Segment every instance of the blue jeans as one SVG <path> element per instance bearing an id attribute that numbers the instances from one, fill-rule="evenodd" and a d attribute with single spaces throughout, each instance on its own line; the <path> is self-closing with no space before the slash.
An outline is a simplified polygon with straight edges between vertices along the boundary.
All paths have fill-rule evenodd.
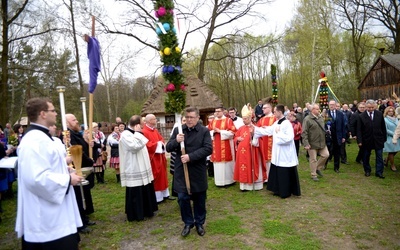
<path id="1" fill-rule="evenodd" d="M 205 202 L 206 198 L 206 191 L 203 192 L 193 193 L 190 196 L 186 193 L 178 193 L 178 203 L 180 207 L 181 216 L 182 220 L 186 225 L 191 226 L 195 225 L 196 226 L 205 224 L 206 214 L 206 206 Z M 193 211 L 192 213 L 192 209 L 190 200 L 193 200 Z M 194 217 L 193 215 L 194 211 Z"/>
<path id="2" fill-rule="evenodd" d="M 384 167 L 383 158 L 383 149 L 375 149 L 376 162 L 375 163 L 376 169 L 375 173 L 378 174 L 383 174 Z M 371 165 L 369 164 L 371 152 L 374 149 L 364 149 L 363 162 L 364 171 L 367 173 L 370 173 L 371 171 Z"/>

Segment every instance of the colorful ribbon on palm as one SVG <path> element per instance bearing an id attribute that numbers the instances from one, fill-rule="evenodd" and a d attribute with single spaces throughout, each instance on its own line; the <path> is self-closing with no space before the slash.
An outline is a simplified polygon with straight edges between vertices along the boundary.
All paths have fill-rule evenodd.
<path id="1" fill-rule="evenodd" d="M 328 92 L 328 82 L 327 77 L 326 77 L 324 72 L 321 72 L 320 75 L 319 84 L 320 82 L 319 95 L 320 99 L 319 102 L 321 109 L 328 109 L 328 103 L 329 99 Z"/>

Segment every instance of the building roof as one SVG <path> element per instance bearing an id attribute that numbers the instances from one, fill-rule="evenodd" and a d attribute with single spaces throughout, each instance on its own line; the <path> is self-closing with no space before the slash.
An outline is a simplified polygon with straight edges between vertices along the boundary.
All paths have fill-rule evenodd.
<path id="1" fill-rule="evenodd" d="M 364 83 L 371 72 L 378 67 L 379 69 L 381 66 L 383 61 L 385 62 L 394 68 L 398 71 L 400 71 L 400 54 L 387 54 L 379 56 L 379 57 L 375 62 L 368 72 L 366 74 L 359 84 L 357 88 L 362 90 Z"/>
<path id="2" fill-rule="evenodd" d="M 387 62 L 389 64 L 394 67 L 398 70 L 400 71 L 400 54 L 386 54 L 379 57 L 381 58 Z"/>
<path id="3" fill-rule="evenodd" d="M 185 78 L 186 100 L 186 107 L 190 107 L 189 106 L 198 108 L 200 112 L 204 111 L 206 112 L 213 111 L 215 107 L 222 106 L 222 102 L 217 95 L 213 92 L 201 81 L 197 77 L 193 76 L 189 76 Z M 165 114 L 164 100 L 167 94 L 164 92 L 165 82 L 160 76 L 156 81 L 156 85 L 146 102 L 144 104 L 140 115 L 155 114 Z"/>

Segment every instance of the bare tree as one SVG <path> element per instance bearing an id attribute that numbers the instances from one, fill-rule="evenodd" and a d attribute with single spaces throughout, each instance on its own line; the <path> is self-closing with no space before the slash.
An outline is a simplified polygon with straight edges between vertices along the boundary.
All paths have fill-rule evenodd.
<path id="1" fill-rule="evenodd" d="M 114 47 L 115 37 L 110 42 L 106 43 L 107 42 L 102 42 L 101 55 L 102 53 L 101 61 L 102 65 L 102 69 L 100 73 L 106 87 L 107 97 L 108 116 L 108 120 L 111 121 L 114 115 L 112 111 L 111 102 L 110 90 L 112 83 L 112 79 L 115 78 L 117 73 L 121 76 L 125 70 L 124 71 L 124 67 L 129 68 L 133 62 L 131 61 L 135 58 L 135 54 L 130 51 L 121 50 L 117 52 Z M 117 55 L 118 58 L 115 58 L 115 55 Z M 116 110 L 117 113 L 120 110 Z M 118 113 L 115 114 L 117 117 Z"/>
<path id="2" fill-rule="evenodd" d="M 365 54 L 366 56 L 365 49 L 366 49 L 364 35 L 368 30 L 366 26 L 369 20 L 369 16 L 365 8 L 356 1 L 352 0 L 338 0 L 334 2 L 338 8 L 336 10 L 339 17 L 340 18 L 338 23 L 340 28 L 350 33 L 351 37 L 353 52 L 350 63 L 354 65 L 355 70 L 355 79 L 356 84 L 360 83 L 362 79 L 362 65 L 364 62 Z"/>
<path id="3" fill-rule="evenodd" d="M 78 75 L 78 81 L 80 88 L 81 96 L 84 96 L 83 82 L 82 77 L 80 64 L 79 53 L 79 48 L 78 44 L 76 26 L 75 22 L 75 18 L 74 1 L 72 0 L 67 1 L 63 0 L 63 3 L 68 10 L 69 11 L 70 19 L 71 32 L 74 45 L 75 53 L 76 66 Z"/>
<path id="4" fill-rule="evenodd" d="M 5 122 L 10 120 L 8 109 L 9 111 L 9 77 L 10 47 L 13 43 L 39 36 L 48 32 L 56 30 L 49 25 L 40 26 L 36 24 L 40 21 L 36 19 L 36 23 L 32 24 L 32 18 L 21 18 L 22 14 L 28 12 L 30 0 L 18 1 L 1 0 L 2 35 L 1 68 L 0 98 L 2 101 L 2 105 L 0 105 L 0 121 Z M 14 28 L 16 32 L 10 33 Z"/>
<path id="5" fill-rule="evenodd" d="M 386 28 L 390 33 L 389 37 L 393 40 L 393 48 L 391 48 L 391 52 L 395 54 L 400 53 L 400 17 L 399 19 L 400 13 L 400 1 L 396 0 L 355 0 L 355 2 L 366 9 L 369 16 L 373 19 L 377 21 Z"/>
<path id="6" fill-rule="evenodd" d="M 182 51 L 184 50 L 186 41 L 188 37 L 199 33 L 203 35 L 205 41 L 201 53 L 200 62 L 197 74 L 200 80 L 204 80 L 205 74 L 205 63 L 210 60 L 217 61 L 224 58 L 208 58 L 207 56 L 210 45 L 215 44 L 223 47 L 223 44 L 218 44 L 223 40 L 232 43 L 236 41 L 235 36 L 240 36 L 245 34 L 247 30 L 257 22 L 265 22 L 265 17 L 258 12 L 266 7 L 273 0 L 250 0 L 246 1 L 230 0 L 215 0 L 206 2 L 198 0 L 199 1 L 184 1 L 175 3 L 175 14 L 179 20 L 184 20 L 187 25 L 187 30 L 181 31 L 184 35 L 184 39 L 181 43 Z M 126 21 L 122 23 L 113 22 L 110 24 L 103 20 L 100 21 L 107 33 L 126 35 L 148 47 L 158 51 L 159 49 L 156 43 L 156 35 L 154 31 L 154 24 L 156 20 L 153 14 L 153 8 L 148 1 L 126 0 L 118 0 L 128 7 L 124 17 Z M 249 56 L 259 49 L 272 45 L 272 41 L 241 56 L 244 58 Z M 144 36 L 142 30 L 152 30 L 154 35 L 153 39 L 149 36 L 147 31 Z M 235 58 L 235 55 L 232 53 L 225 56 Z M 240 22 L 246 18 L 246 21 Z"/>

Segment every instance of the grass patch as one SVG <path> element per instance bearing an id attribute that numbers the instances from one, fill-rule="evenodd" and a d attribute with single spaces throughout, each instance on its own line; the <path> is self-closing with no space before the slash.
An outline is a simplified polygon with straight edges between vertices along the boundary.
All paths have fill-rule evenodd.
<path id="1" fill-rule="evenodd" d="M 220 234 L 232 236 L 242 233 L 246 233 L 246 230 L 241 228 L 243 223 L 242 223 L 240 217 L 234 215 L 230 215 L 225 218 L 214 220 L 208 223 L 207 227 L 209 232 L 212 234 Z"/>

